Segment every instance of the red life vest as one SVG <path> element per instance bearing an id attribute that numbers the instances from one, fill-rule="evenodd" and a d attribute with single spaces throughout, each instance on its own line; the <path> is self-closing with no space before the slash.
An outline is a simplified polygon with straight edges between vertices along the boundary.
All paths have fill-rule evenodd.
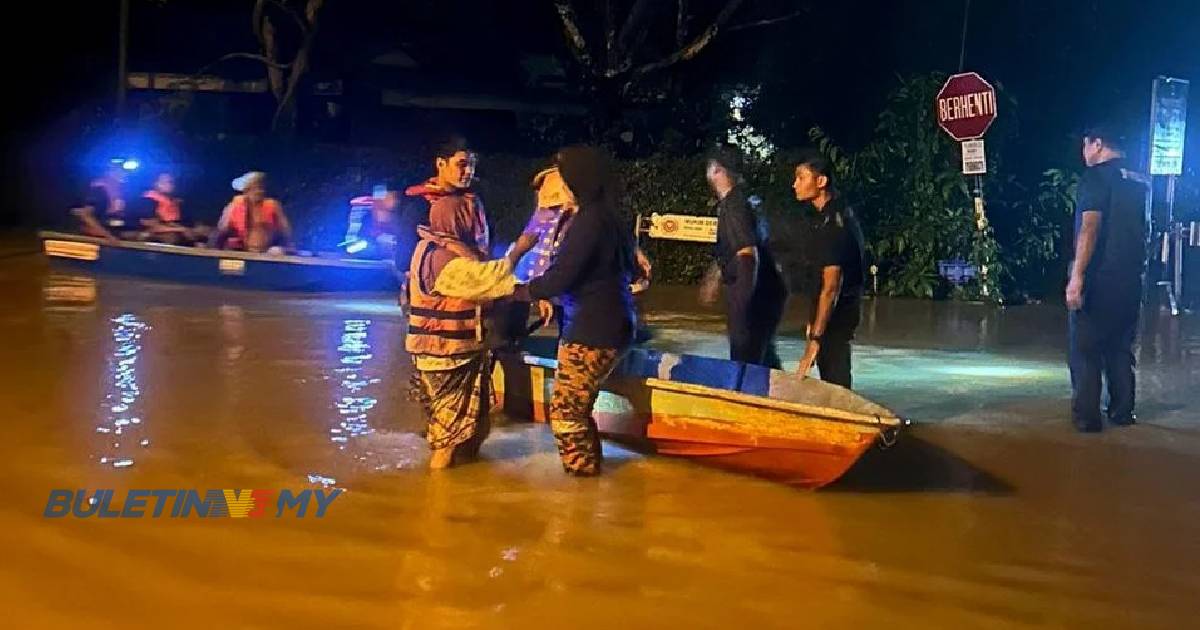
<path id="1" fill-rule="evenodd" d="M 432 287 L 423 286 L 421 269 L 428 256 L 438 245 L 430 240 L 422 240 L 418 245 L 410 263 L 408 284 L 409 302 L 409 326 L 405 341 L 406 350 L 410 353 L 445 357 L 473 353 L 483 349 L 482 307 L 478 304 L 468 300 L 432 295 Z"/>
<path id="2" fill-rule="evenodd" d="M 179 200 L 177 198 L 166 195 L 156 190 L 151 190 L 144 193 L 143 197 L 154 201 L 156 205 L 155 208 L 155 215 L 161 221 L 171 223 L 179 222 L 182 217 Z"/>
<path id="3" fill-rule="evenodd" d="M 248 205 L 245 195 L 236 195 L 227 208 L 227 227 L 232 233 L 228 244 L 230 248 L 244 247 L 247 241 L 251 226 L 267 230 L 273 234 L 281 230 L 281 222 L 282 208 L 276 200 L 269 198 L 263 200 L 254 213 L 253 223 L 247 219 L 248 211 Z"/>

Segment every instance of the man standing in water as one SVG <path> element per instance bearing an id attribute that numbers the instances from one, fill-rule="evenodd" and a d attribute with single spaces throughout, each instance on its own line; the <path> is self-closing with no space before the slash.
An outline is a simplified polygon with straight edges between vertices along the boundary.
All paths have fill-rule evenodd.
<path id="1" fill-rule="evenodd" d="M 811 245 L 813 266 L 818 273 L 820 289 L 813 301 L 809 316 L 807 346 L 798 368 L 800 375 L 806 375 L 814 364 L 818 366 L 822 380 L 848 388 L 852 386 L 851 343 L 860 320 L 860 302 L 864 284 L 863 261 L 863 236 L 855 214 L 833 188 L 831 164 L 824 156 L 814 152 L 802 157 L 796 167 L 793 188 L 797 201 L 810 202 L 819 214 Z"/>
<path id="2" fill-rule="evenodd" d="M 1135 380 L 1133 347 L 1136 337 L 1142 292 L 1142 274 L 1145 261 L 1145 212 L 1149 178 L 1131 170 L 1126 161 L 1120 136 L 1108 129 L 1094 128 L 1084 133 L 1082 154 L 1087 169 L 1079 185 L 1075 218 L 1075 251 L 1065 295 L 1069 316 L 1069 365 L 1072 383 L 1072 421 L 1080 432 L 1098 432 L 1102 430 L 1100 402 L 1103 376 L 1108 388 L 1108 405 L 1105 413 L 1110 423 L 1119 426 L 1134 425 Z"/>
<path id="3" fill-rule="evenodd" d="M 733 147 L 720 147 L 711 154 L 707 162 L 706 177 L 717 199 L 718 219 L 718 233 L 715 254 L 716 259 L 703 280 L 700 299 L 705 304 L 715 303 L 720 286 L 724 287 L 731 360 L 779 369 L 782 365 L 775 349 L 775 333 L 780 322 L 787 295 L 783 280 L 768 246 L 765 227 L 756 209 L 756 198 L 746 196 L 739 152 Z"/>

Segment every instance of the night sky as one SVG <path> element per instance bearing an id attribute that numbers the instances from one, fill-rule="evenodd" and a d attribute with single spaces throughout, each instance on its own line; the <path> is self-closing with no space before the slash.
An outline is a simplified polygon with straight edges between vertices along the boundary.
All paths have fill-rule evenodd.
<path id="1" fill-rule="evenodd" d="M 1080 126 L 1097 117 L 1146 117 L 1151 79 L 1161 73 L 1200 81 L 1200 5 L 1194 0 L 972 0 L 965 66 L 1004 86 L 1019 103 L 1022 136 L 1062 152 Z M 773 26 L 730 32 L 677 73 L 692 89 L 712 83 L 761 83 L 789 105 L 771 113 L 796 135 L 777 139 L 793 145 L 808 127 L 818 123 L 851 146 L 869 139 L 879 106 L 897 73 L 957 70 L 963 11 L 962 0 L 918 0 L 813 2 L 777 0 L 747 0 L 732 23 L 742 23 L 803 10 L 801 17 Z M 447 80 L 487 88 L 517 81 L 523 53 L 549 54 L 569 63 L 551 0 L 370 2 L 366 0 L 330 0 L 323 14 L 313 77 L 353 77 L 366 59 L 385 50 L 404 46 L 420 53 L 422 64 L 437 64 Z M 115 84 L 118 1 L 106 0 L 82 3 L 35 3 L 25 21 L 9 20 L 32 44 L 5 37 L 11 107 L 6 128 L 6 165 L 11 173 L 28 147 L 69 114 L 109 103 Z M 249 25 L 250 0 L 133 0 L 130 70 L 192 72 L 226 52 L 255 49 Z M 1190 169 L 1198 162 L 1200 89 L 1192 89 Z M 222 74 L 250 77 L 260 72 L 254 63 L 223 65 Z M 9 178 L 6 218 L 11 221 L 22 194 Z M 709 15 L 721 2 L 692 0 L 699 13 Z M 1054 155 L 1046 163 L 1060 163 L 1074 156 Z"/>

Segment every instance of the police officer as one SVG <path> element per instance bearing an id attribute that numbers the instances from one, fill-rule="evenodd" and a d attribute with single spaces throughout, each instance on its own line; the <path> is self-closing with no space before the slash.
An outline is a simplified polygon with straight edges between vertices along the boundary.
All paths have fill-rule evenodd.
<path id="1" fill-rule="evenodd" d="M 795 169 L 793 190 L 797 200 L 810 203 L 818 214 L 812 235 L 810 260 L 819 279 L 817 284 L 820 288 L 814 297 L 809 316 L 807 345 L 797 371 L 806 376 L 814 364 L 818 366 L 822 380 L 849 388 L 852 384 L 851 343 L 860 320 L 860 303 L 864 285 L 863 236 L 855 214 L 833 187 L 833 175 L 829 161 L 816 151 L 802 155 Z"/>
<path id="2" fill-rule="evenodd" d="M 718 221 L 718 236 L 715 251 L 716 262 L 711 267 L 702 284 L 700 299 L 705 305 L 714 303 L 720 288 L 724 289 L 731 360 L 779 369 L 781 365 L 775 346 L 775 335 L 787 297 L 787 290 L 769 247 L 765 223 L 757 210 L 757 198 L 747 195 L 742 177 L 740 156 L 734 147 L 721 147 L 710 154 L 706 167 L 706 177 L 717 199 Z"/>
<path id="3" fill-rule="evenodd" d="M 1075 250 L 1065 294 L 1069 315 L 1069 365 L 1072 383 L 1072 421 L 1080 432 L 1099 432 L 1102 428 L 1100 403 L 1102 379 L 1107 382 L 1109 402 L 1105 414 L 1112 425 L 1122 426 L 1134 424 L 1135 380 L 1133 351 L 1142 296 L 1142 276 L 1145 259 L 1145 212 L 1149 178 L 1131 169 L 1125 158 L 1122 137 L 1108 127 L 1094 127 L 1083 134 L 1082 155 L 1087 168 L 1078 189 L 1075 219 Z"/>

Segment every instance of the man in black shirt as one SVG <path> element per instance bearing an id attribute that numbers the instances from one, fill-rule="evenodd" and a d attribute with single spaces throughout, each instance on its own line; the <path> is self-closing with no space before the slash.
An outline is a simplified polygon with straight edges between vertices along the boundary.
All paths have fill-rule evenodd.
<path id="1" fill-rule="evenodd" d="M 803 156 L 796 167 L 793 189 L 798 201 L 811 203 L 819 214 L 811 245 L 812 264 L 820 276 L 819 282 L 820 290 L 814 298 L 809 317 L 808 342 L 797 371 L 806 376 L 814 363 L 818 366 L 822 380 L 848 388 L 852 385 L 850 344 L 860 320 L 860 302 L 864 284 L 862 232 L 854 213 L 833 190 L 831 164 L 821 155 L 815 152 Z"/>
<path id="2" fill-rule="evenodd" d="M 1145 258 L 1145 215 L 1149 178 L 1132 170 L 1125 160 L 1120 137 L 1110 130 L 1096 128 L 1084 133 L 1082 153 L 1087 169 L 1079 184 L 1075 222 L 1075 252 L 1065 296 L 1069 312 L 1069 365 L 1072 383 L 1072 421 L 1080 432 L 1099 432 L 1102 428 L 1100 405 L 1102 378 L 1107 381 L 1108 397 L 1107 417 L 1112 424 L 1120 426 L 1134 424 L 1135 383 L 1133 345 L 1135 341 L 1142 294 L 1142 275 Z"/>
<path id="3" fill-rule="evenodd" d="M 724 287 L 727 317 L 727 330 L 732 360 L 778 369 L 782 366 L 775 349 L 774 340 L 787 296 L 782 278 L 768 247 L 765 223 L 756 210 L 757 198 L 748 198 L 742 186 L 741 163 L 737 150 L 731 147 L 721 147 L 707 160 L 706 177 L 717 198 L 718 220 L 718 236 L 715 251 L 715 261 L 702 284 L 701 301 L 707 304 L 715 303 L 718 283 Z"/>

